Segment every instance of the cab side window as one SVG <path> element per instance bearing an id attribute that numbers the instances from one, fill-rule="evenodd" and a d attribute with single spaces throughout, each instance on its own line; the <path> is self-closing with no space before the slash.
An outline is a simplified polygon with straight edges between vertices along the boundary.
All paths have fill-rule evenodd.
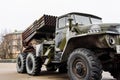
<path id="1" fill-rule="evenodd" d="M 61 28 L 65 27 L 66 23 L 66 17 L 62 17 L 64 18 L 60 18 L 59 21 L 59 28 Z"/>

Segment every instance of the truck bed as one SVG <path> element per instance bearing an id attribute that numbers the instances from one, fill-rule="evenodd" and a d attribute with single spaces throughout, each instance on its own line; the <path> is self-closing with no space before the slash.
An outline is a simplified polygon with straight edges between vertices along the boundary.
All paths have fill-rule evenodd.
<path id="1" fill-rule="evenodd" d="M 34 23 L 29 26 L 22 34 L 23 46 L 28 44 L 32 39 L 36 39 L 41 38 L 47 36 L 54 37 L 56 22 L 56 18 L 58 17 L 47 15 L 43 15 L 41 18 L 35 21 L 34 22 Z"/>

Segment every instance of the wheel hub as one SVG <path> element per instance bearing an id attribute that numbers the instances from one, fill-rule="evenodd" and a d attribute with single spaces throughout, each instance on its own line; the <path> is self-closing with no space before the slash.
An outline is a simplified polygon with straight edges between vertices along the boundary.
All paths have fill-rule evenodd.
<path id="1" fill-rule="evenodd" d="M 32 70 L 33 66 L 33 63 L 30 57 L 28 60 L 29 69 Z"/>
<path id="2" fill-rule="evenodd" d="M 84 71 L 84 67 L 82 63 L 80 62 L 79 61 L 76 65 L 76 70 L 78 75 L 79 74 L 81 77 L 83 75 Z"/>
<path id="3" fill-rule="evenodd" d="M 18 58 L 18 66 L 21 67 L 21 60 L 22 59 Z"/>
<path id="4" fill-rule="evenodd" d="M 87 73 L 87 69 L 84 62 L 83 61 L 79 59 L 79 60 L 74 61 L 73 70 L 73 71 L 76 75 L 76 76 L 80 78 L 84 78 L 85 77 Z"/>

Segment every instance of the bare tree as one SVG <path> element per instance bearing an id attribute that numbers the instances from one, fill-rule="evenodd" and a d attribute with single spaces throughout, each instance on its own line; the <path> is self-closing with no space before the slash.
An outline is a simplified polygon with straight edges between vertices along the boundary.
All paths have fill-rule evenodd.
<path id="1" fill-rule="evenodd" d="M 8 53 L 9 53 L 9 45 L 8 47 L 9 43 L 10 40 L 4 36 L 9 33 L 7 29 L 4 30 L 4 31 L 0 33 L 0 52 L 1 50 L 0 54 L 1 52 L 0 56 L 3 58 L 6 58 Z"/>

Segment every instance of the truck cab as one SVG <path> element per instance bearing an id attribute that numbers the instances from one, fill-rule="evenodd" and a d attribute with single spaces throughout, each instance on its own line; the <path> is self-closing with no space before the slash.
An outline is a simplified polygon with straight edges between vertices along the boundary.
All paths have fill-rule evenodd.
<path id="1" fill-rule="evenodd" d="M 70 31 L 69 28 L 70 30 L 70 25 L 73 29 L 74 27 L 80 25 L 78 26 L 82 27 L 93 24 L 101 24 L 102 22 L 102 18 L 92 15 L 83 13 L 78 13 L 72 12 L 74 13 L 69 13 L 65 15 L 61 16 L 57 18 L 56 31 L 55 39 L 56 45 L 56 47 L 60 49 L 62 52 L 64 48 L 66 43 L 66 38 L 69 37 L 70 37 L 68 30 Z M 76 31 L 72 31 L 74 35 L 75 32 Z M 72 19 L 71 23 L 70 24 L 70 19 Z"/>

